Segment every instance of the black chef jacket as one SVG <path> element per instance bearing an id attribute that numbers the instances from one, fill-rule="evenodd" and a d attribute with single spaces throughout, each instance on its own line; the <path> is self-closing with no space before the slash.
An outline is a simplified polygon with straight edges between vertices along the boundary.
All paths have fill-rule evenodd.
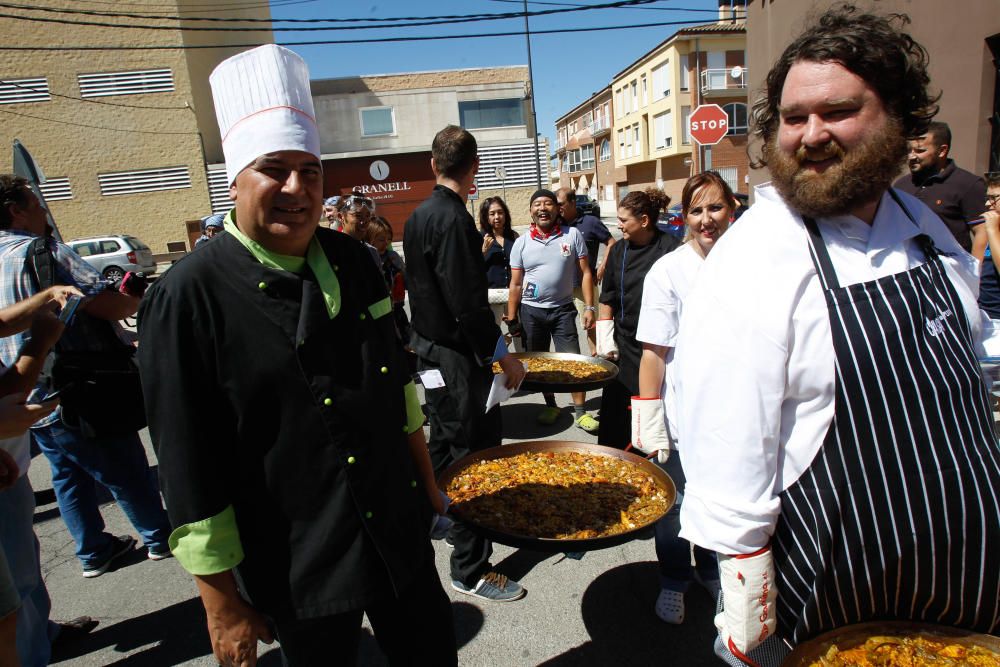
<path id="1" fill-rule="evenodd" d="M 676 237 L 658 231 L 651 243 L 645 246 L 634 246 L 626 240 L 612 245 L 606 265 L 600 298 L 600 302 L 610 306 L 614 314 L 615 330 L 615 341 L 619 349 L 619 361 L 620 373 L 618 378 L 628 389 L 631 395 L 638 395 L 638 372 L 642 349 L 636 335 L 645 277 L 652 265 L 663 256 L 678 247 L 679 241 Z"/>
<path id="2" fill-rule="evenodd" d="M 406 413 L 403 388 L 409 379 L 390 314 L 376 317 L 368 308 L 387 296 L 383 280 L 364 247 L 346 235 L 320 228 L 315 233 L 339 279 L 341 304 L 337 317 L 329 318 L 321 291 L 307 267 L 302 276 L 265 267 L 235 238 L 226 233 L 180 261 L 150 289 L 141 305 L 139 357 L 150 428 L 159 463 L 159 477 L 172 523 L 177 527 L 212 517 L 233 506 L 245 557 L 235 570 L 247 595 L 256 608 L 276 618 L 313 618 L 359 609 L 401 591 L 432 555 L 429 537 L 431 510 L 406 444 Z"/>
<path id="3" fill-rule="evenodd" d="M 425 340 L 474 357 L 481 364 L 489 364 L 494 354 L 501 333 L 487 299 L 486 269 L 482 254 L 482 237 L 461 198 L 451 189 L 437 184 L 430 197 L 419 206 L 406 222 L 403 243 L 411 312 L 411 324 L 414 334 Z"/>

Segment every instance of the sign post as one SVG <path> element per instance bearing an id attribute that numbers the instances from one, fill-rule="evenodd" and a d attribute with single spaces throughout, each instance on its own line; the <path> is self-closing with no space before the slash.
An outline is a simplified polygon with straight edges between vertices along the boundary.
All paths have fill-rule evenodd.
<path id="1" fill-rule="evenodd" d="M 467 199 L 468 199 L 471 214 L 475 217 L 473 202 L 478 199 L 478 188 L 477 181 L 478 180 L 474 179 L 473 183 L 469 190 Z"/>

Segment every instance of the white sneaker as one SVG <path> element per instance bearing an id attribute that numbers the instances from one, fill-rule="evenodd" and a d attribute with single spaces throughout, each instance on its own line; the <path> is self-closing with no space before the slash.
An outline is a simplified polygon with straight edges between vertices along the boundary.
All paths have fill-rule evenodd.
<path id="1" fill-rule="evenodd" d="M 655 605 L 655 613 L 662 620 L 667 623 L 679 625 L 683 623 L 685 616 L 684 593 L 664 589 L 662 588 Z"/>

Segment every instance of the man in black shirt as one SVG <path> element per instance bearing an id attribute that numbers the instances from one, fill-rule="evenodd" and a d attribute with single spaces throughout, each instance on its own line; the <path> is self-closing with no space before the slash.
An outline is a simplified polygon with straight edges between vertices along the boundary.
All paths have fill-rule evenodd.
<path id="1" fill-rule="evenodd" d="M 975 175 L 956 166 L 953 160 L 948 157 L 951 143 L 951 132 L 949 126 L 942 122 L 931 122 L 926 134 L 909 141 L 908 164 L 911 174 L 897 180 L 894 187 L 916 196 L 940 217 L 964 249 L 971 252 L 972 246 L 969 223 L 979 218 L 982 212 L 986 189 L 984 181 Z M 986 234 L 979 224 L 972 228 L 973 235 Z M 982 242 L 978 244 L 980 259 L 985 243 L 985 235 Z"/>
<path id="2" fill-rule="evenodd" d="M 501 445 L 501 425 L 499 407 L 484 411 L 493 377 L 492 362 L 498 360 L 511 388 L 519 384 L 525 373 L 523 365 L 509 354 L 488 302 L 485 266 L 481 251 L 482 239 L 464 203 L 478 168 L 477 142 L 465 129 L 449 125 L 439 132 L 432 143 L 432 168 L 438 182 L 429 198 L 418 207 L 405 224 L 403 248 L 406 260 L 412 319 L 411 345 L 418 358 L 418 369 L 424 388 L 431 425 L 429 448 L 436 473 L 470 452 Z M 453 589 L 487 600 L 510 601 L 524 596 L 524 588 L 493 570 L 488 560 L 492 552 L 491 543 L 457 522 L 448 536 L 454 548 L 450 564 Z"/>

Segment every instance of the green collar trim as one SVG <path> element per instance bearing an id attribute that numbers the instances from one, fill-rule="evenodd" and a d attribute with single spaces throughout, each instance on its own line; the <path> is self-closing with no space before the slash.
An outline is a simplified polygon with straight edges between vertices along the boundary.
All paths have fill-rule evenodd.
<path id="1" fill-rule="evenodd" d="M 315 236 L 311 239 L 305 258 L 280 254 L 269 250 L 244 234 L 235 224 L 235 207 L 225 216 L 224 229 L 235 238 L 263 265 L 269 268 L 300 274 L 307 265 L 316 278 L 323 295 L 329 317 L 333 319 L 339 312 L 341 303 L 339 279 Z"/>

